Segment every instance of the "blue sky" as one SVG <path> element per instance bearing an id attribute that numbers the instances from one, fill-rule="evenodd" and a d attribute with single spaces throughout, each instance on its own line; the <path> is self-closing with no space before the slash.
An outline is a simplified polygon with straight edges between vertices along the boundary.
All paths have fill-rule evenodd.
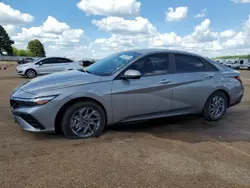
<path id="1" fill-rule="evenodd" d="M 155 1 L 149 0 L 60 0 L 45 0 L 41 1 L 27 0 L 23 1 L 11 0 L 4 0 L 0 2 L 0 24 L 4 26 L 13 40 L 15 41 L 15 46 L 19 48 L 26 48 L 28 41 L 36 38 L 42 41 L 45 45 L 46 51 L 49 56 L 58 55 L 72 57 L 77 59 L 87 57 L 102 57 L 116 51 L 139 48 L 170 48 L 190 51 L 209 56 L 227 55 L 232 53 L 239 54 L 250 53 L 250 0 L 212 0 L 208 1 L 202 0 L 159 0 Z"/>

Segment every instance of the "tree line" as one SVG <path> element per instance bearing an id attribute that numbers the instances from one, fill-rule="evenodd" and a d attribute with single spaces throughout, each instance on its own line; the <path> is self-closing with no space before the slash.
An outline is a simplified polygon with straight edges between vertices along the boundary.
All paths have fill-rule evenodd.
<path id="1" fill-rule="evenodd" d="M 215 59 L 238 59 L 236 58 L 243 59 L 250 59 L 250 54 L 246 55 L 241 55 L 227 56 L 216 57 Z"/>
<path id="2" fill-rule="evenodd" d="M 18 48 L 11 46 L 14 45 L 14 41 L 10 39 L 9 35 L 8 34 L 4 28 L 0 24 L 0 55 L 7 55 L 12 56 L 12 55 L 17 56 L 21 56 L 40 57 L 45 57 L 46 55 L 45 48 L 44 50 L 44 45 L 37 39 L 32 40 L 28 43 L 27 48 L 28 49 L 16 49 Z"/>

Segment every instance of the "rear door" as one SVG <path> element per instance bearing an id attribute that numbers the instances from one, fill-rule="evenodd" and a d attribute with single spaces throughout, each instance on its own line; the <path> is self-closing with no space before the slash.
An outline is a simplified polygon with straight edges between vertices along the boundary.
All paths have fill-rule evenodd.
<path id="1" fill-rule="evenodd" d="M 66 58 L 57 58 L 56 61 L 56 65 L 54 71 L 56 72 L 68 70 L 72 69 L 72 65 L 73 61 Z"/>
<path id="2" fill-rule="evenodd" d="M 112 105 L 113 109 L 114 121 L 130 121 L 142 119 L 149 118 L 162 115 L 163 117 L 171 108 L 171 103 L 173 92 L 171 85 L 171 64 L 169 60 L 169 54 L 154 54 L 140 59 L 135 62 L 123 71 L 120 75 L 124 74 L 127 69 L 138 70 L 143 76 L 139 79 L 122 80 L 118 77 L 113 81 L 112 90 Z"/>
<path id="3" fill-rule="evenodd" d="M 202 110 L 205 103 L 207 99 L 213 90 L 215 86 L 215 82 L 214 80 L 216 75 L 217 69 L 212 65 L 205 60 L 195 56 L 178 54 L 173 54 L 174 58 L 175 66 L 175 74 L 172 75 L 172 80 L 174 85 L 173 92 L 173 99 L 172 104 L 174 109 L 181 112 L 199 112 Z"/>

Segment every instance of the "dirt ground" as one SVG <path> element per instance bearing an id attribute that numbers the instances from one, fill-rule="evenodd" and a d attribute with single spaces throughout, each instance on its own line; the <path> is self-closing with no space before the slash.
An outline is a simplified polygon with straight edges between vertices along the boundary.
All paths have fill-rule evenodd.
<path id="1" fill-rule="evenodd" d="M 218 122 L 207 122 L 200 118 L 190 116 L 171 118 L 132 125 L 114 126 L 107 129 L 103 135 L 98 138 L 83 140 L 67 140 L 62 135 L 50 134 L 37 134 L 25 132 L 13 121 L 9 106 L 9 96 L 12 90 L 20 83 L 27 79 L 15 75 L 14 66 L 5 70 L 0 70 L 0 187 L 10 188 L 19 187 L 75 187 L 103 187 L 119 188 L 144 187 L 181 187 L 185 188 L 202 187 L 218 187 L 222 188 L 243 187 L 250 187 L 250 71 L 241 73 L 245 88 L 245 94 L 242 104 L 229 109 L 224 119 Z"/>

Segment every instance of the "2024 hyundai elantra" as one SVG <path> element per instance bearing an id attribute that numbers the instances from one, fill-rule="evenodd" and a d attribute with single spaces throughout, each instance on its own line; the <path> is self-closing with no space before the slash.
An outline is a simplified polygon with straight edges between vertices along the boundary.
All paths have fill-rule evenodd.
<path id="1" fill-rule="evenodd" d="M 106 125 L 122 122 L 128 122 L 180 115 L 189 114 L 202 114 L 206 120 L 216 121 L 222 118 L 228 108 L 241 102 L 243 96 L 244 90 L 241 80 L 239 76 L 239 72 L 217 63 L 207 58 L 190 53 L 178 51 L 150 49 L 142 50 L 128 51 L 116 53 L 98 61 L 84 70 L 76 70 L 58 73 L 40 77 L 27 82 L 15 89 L 10 99 L 13 115 L 17 123 L 24 129 L 28 131 L 39 132 L 62 131 L 67 138 L 86 138 L 96 136 L 101 134 Z"/>

